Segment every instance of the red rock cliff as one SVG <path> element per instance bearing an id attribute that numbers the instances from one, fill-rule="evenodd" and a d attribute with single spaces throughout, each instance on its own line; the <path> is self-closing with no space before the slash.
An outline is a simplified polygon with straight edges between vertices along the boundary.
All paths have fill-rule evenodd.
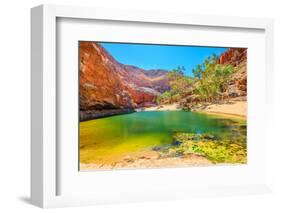
<path id="1" fill-rule="evenodd" d="M 156 98 L 160 93 L 168 89 L 169 89 L 169 83 L 166 75 L 166 71 L 160 70 L 152 70 L 148 71 L 132 66 L 122 64 L 118 62 L 100 45 L 94 42 L 79 42 L 80 76 L 80 94 L 80 120 L 85 120 L 108 115 L 131 111 L 135 108 L 145 106 L 149 106 L 155 104 Z"/>
<path id="2" fill-rule="evenodd" d="M 247 49 L 245 48 L 227 48 L 229 49 L 218 57 L 218 63 L 221 64 L 230 64 L 234 66 L 237 66 L 243 62 L 246 62 L 247 58 Z"/>
<path id="3" fill-rule="evenodd" d="M 245 48 L 230 48 L 225 52 L 219 56 L 218 61 L 219 64 L 223 64 L 225 65 L 230 64 L 234 66 L 235 72 L 232 77 L 230 81 L 227 89 L 226 94 L 231 97 L 242 97 L 240 96 L 246 97 L 247 93 L 247 49 Z"/>

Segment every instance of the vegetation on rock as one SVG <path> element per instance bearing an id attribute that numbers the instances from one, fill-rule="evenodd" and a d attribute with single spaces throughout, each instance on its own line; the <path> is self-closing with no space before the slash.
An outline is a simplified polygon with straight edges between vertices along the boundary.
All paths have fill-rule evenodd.
<path id="1" fill-rule="evenodd" d="M 160 152 L 162 157 L 174 157 L 185 156 L 190 154 L 194 154 L 203 156 L 210 160 L 211 162 L 216 163 L 246 163 L 247 159 L 246 139 L 245 136 L 242 143 L 241 139 L 232 141 L 229 137 L 221 138 L 216 136 L 212 134 L 206 134 L 184 133 L 178 132 L 173 135 L 174 142 L 172 146 L 168 146 L 164 148 L 158 150 Z M 154 148 L 155 151 L 158 148 Z"/>
<path id="2" fill-rule="evenodd" d="M 218 59 L 216 55 L 212 55 L 214 56 L 206 58 L 203 64 L 197 65 L 195 69 L 192 70 L 194 77 L 185 76 L 184 73 L 185 67 L 179 67 L 171 71 L 167 74 L 169 81 L 171 89 L 158 96 L 157 101 L 158 104 L 169 104 L 177 102 L 183 100 L 186 102 L 211 102 L 219 100 L 225 96 L 224 92 L 226 91 L 228 84 L 231 79 L 231 77 L 235 70 L 232 64 L 224 65 L 218 63 Z"/>
<path id="3" fill-rule="evenodd" d="M 158 152 L 161 158 L 178 157 L 185 157 L 191 155 L 198 155 L 206 158 L 215 164 L 220 163 L 238 163 L 242 164 L 247 163 L 247 134 L 246 121 L 241 119 L 234 119 L 215 118 L 220 120 L 219 122 L 223 123 L 223 128 L 227 128 L 229 131 L 221 132 L 206 132 L 202 133 L 190 132 L 174 132 L 172 136 L 172 141 L 173 141 L 170 145 L 153 147 L 152 150 Z"/>
<path id="4" fill-rule="evenodd" d="M 222 65 L 217 63 L 217 58 L 214 54 L 212 57 L 208 57 L 204 62 L 202 65 L 197 65 L 197 67 L 192 71 L 195 77 L 195 92 L 199 97 L 201 101 L 208 101 L 212 102 L 212 101 L 220 99 L 223 95 L 234 71 L 234 69 L 232 65 Z"/>

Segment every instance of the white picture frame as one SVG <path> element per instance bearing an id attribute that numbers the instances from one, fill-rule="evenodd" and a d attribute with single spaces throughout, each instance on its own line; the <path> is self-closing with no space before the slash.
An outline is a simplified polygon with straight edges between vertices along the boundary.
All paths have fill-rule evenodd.
<path id="1" fill-rule="evenodd" d="M 58 155 L 57 138 L 57 89 L 59 82 L 56 75 L 57 65 L 57 22 L 58 18 L 108 21 L 115 20 L 121 22 L 148 23 L 152 23 L 156 25 L 179 25 L 183 26 L 187 25 L 216 28 L 217 27 L 230 29 L 254 29 L 264 31 L 265 37 L 265 67 L 266 77 L 265 81 L 266 87 L 264 91 L 266 95 L 267 107 L 272 108 L 273 102 L 270 92 L 273 87 L 272 83 L 273 75 L 273 21 L 270 19 L 264 19 L 233 17 L 223 17 L 209 16 L 166 13 L 156 13 L 144 11 L 127 11 L 96 8 L 90 8 L 66 6 L 42 5 L 31 9 L 31 51 L 32 61 L 31 65 L 32 81 L 31 95 L 32 99 L 31 108 L 32 115 L 31 120 L 31 199 L 33 204 L 43 208 L 107 203 L 149 200 L 160 200 L 202 196 L 224 195 L 262 193 L 271 191 L 270 177 L 271 178 L 269 160 L 266 164 L 266 170 L 259 171 L 266 173 L 266 180 L 258 184 L 236 184 L 217 187 L 210 186 L 209 188 L 196 186 L 189 190 L 169 189 L 174 194 L 178 196 L 169 196 L 160 191 L 157 192 L 159 196 L 146 196 L 142 195 L 128 196 L 120 196 L 116 195 L 111 197 L 105 194 L 100 200 L 98 195 L 94 196 L 88 195 L 58 195 L 58 185 L 61 184 L 58 177 L 61 168 L 57 164 Z M 266 146 L 270 146 L 271 137 L 269 133 L 271 122 L 271 110 L 269 109 L 265 119 L 267 129 L 265 139 Z M 155 173 L 161 173 L 161 170 L 156 170 Z"/>

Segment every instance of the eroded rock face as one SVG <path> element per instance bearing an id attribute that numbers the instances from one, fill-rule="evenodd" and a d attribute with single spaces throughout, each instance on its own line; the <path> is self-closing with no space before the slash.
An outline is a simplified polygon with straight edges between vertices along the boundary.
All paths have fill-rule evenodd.
<path id="1" fill-rule="evenodd" d="M 104 116 L 134 111 L 134 108 L 154 105 L 157 97 L 160 93 L 169 89 L 169 84 L 168 79 L 164 70 L 152 70 L 148 71 L 132 66 L 122 64 L 118 62 L 100 45 L 94 42 L 79 42 L 80 68 L 80 94 L 80 120 L 86 120 Z"/>
<path id="2" fill-rule="evenodd" d="M 230 64 L 234 66 L 235 72 L 232 77 L 227 88 L 226 93 L 228 97 L 235 97 L 246 96 L 247 94 L 247 49 L 245 48 L 230 48 L 218 58 L 218 63 L 226 65 Z"/>
<path id="3" fill-rule="evenodd" d="M 243 62 L 246 62 L 247 58 L 247 49 L 245 48 L 229 48 L 229 49 L 218 57 L 218 63 L 221 64 L 230 64 L 234 66 L 234 67 L 237 66 Z"/>

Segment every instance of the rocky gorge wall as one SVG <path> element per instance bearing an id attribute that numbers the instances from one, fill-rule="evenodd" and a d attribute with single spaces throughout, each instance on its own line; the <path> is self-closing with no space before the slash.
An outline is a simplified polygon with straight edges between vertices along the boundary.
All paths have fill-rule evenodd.
<path id="1" fill-rule="evenodd" d="M 247 48 L 229 48 L 228 50 L 218 57 L 218 64 L 228 65 L 229 64 L 233 66 L 234 66 L 235 71 L 230 81 L 226 91 L 225 92 L 225 96 L 230 97 L 242 97 L 246 100 L 247 92 Z"/>
<path id="2" fill-rule="evenodd" d="M 122 64 L 115 60 L 102 46 L 95 42 L 79 42 L 79 58 L 80 62 L 79 69 L 80 83 L 79 87 L 80 109 L 80 121 L 83 121 L 118 114 L 133 112 L 137 108 L 155 106 L 157 97 L 164 92 L 170 89 L 169 81 L 167 75 L 168 71 L 159 69 L 155 70 L 145 70 L 135 66 Z M 235 70 L 223 95 L 226 99 L 233 98 L 240 98 L 246 101 L 247 91 L 247 48 L 227 48 L 229 49 L 218 57 L 217 62 L 219 64 L 227 65 L 229 64 L 233 66 Z M 194 96 L 192 88 L 189 94 L 180 101 L 180 105 L 184 106 L 190 103 L 198 102 L 195 95 Z"/>
<path id="3" fill-rule="evenodd" d="M 124 65 L 118 62 L 100 45 L 94 42 L 83 42 L 85 41 L 79 43 L 80 77 L 79 83 L 80 113 L 80 120 L 82 121 L 105 116 L 130 112 L 139 107 L 151 106 L 155 105 L 157 96 L 161 93 L 169 89 L 169 83 L 166 75 L 167 71 L 163 70 L 144 70 L 134 66 Z"/>

